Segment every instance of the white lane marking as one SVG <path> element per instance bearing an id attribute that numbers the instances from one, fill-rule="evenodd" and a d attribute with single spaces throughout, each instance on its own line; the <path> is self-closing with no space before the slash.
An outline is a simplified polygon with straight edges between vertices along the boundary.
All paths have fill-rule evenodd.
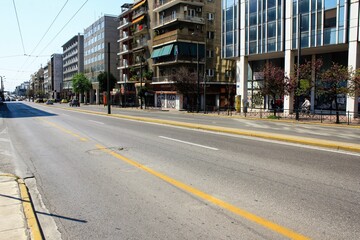
<path id="1" fill-rule="evenodd" d="M 91 120 L 89 120 L 87 121 L 92 122 L 98 124 L 104 125 L 104 123 L 102 122 Z"/>
<path id="2" fill-rule="evenodd" d="M 212 150 L 218 151 L 219 149 L 207 146 L 194 143 L 189 142 L 176 139 L 163 136 L 158 136 L 161 138 L 173 141 L 182 143 L 195 146 L 204 148 Z"/>
<path id="3" fill-rule="evenodd" d="M 62 114 L 60 115 L 69 117 L 69 115 L 67 114 Z"/>

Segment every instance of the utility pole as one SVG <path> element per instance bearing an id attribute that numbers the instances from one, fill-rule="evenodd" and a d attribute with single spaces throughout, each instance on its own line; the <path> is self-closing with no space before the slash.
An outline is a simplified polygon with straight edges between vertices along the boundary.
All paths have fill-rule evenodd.
<path id="1" fill-rule="evenodd" d="M 143 109 L 143 98 L 142 93 L 143 95 L 142 88 L 143 90 L 142 85 L 142 68 L 143 56 L 142 54 L 144 53 L 141 53 L 140 58 L 140 92 L 139 90 L 140 96 L 140 109 Z"/>
<path id="2" fill-rule="evenodd" d="M 108 114 L 111 114 L 110 101 L 110 42 L 108 42 L 108 57 L 107 74 L 107 102 Z"/>
<path id="3" fill-rule="evenodd" d="M 299 97 L 296 92 L 299 89 L 300 85 L 300 68 L 301 50 L 301 20 L 302 14 L 301 14 L 299 9 L 300 7 L 301 0 L 300 0 L 298 6 L 298 37 L 297 41 L 298 47 L 297 66 L 297 86 L 295 91 L 296 97 L 295 95 L 296 120 L 299 120 Z"/>
<path id="4" fill-rule="evenodd" d="M 197 42 L 197 113 L 199 113 L 200 103 L 200 84 L 199 67 L 199 42 Z"/>

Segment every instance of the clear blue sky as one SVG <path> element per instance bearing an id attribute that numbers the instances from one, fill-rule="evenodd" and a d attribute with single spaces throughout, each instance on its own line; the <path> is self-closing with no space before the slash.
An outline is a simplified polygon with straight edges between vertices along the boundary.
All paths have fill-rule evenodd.
<path id="1" fill-rule="evenodd" d="M 4 86 L 6 91 L 12 91 L 23 82 L 30 80 L 30 75 L 38 70 L 41 65 L 45 65 L 53 53 L 62 53 L 61 46 L 78 33 L 83 33 L 84 29 L 91 25 L 92 23 L 105 14 L 116 15 L 120 15 L 120 6 L 127 2 L 132 3 L 133 0 L 50 0 L 0 0 L 0 7 L 1 11 L 0 18 L 0 76 L 5 76 Z M 66 5 L 52 26 L 38 46 L 38 44 L 53 21 L 56 16 L 64 5 Z M 64 26 L 86 1 L 86 3 L 71 21 L 60 33 L 55 39 L 55 37 Z M 22 44 L 13 1 L 15 3 L 23 40 Z"/>

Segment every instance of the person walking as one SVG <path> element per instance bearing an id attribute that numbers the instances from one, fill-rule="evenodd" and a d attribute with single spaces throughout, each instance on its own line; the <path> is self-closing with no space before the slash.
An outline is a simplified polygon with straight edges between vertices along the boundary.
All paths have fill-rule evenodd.
<path id="1" fill-rule="evenodd" d="M 308 98 L 306 96 L 305 100 L 301 106 L 302 111 L 306 113 L 310 113 L 310 110 L 311 104 Z"/>

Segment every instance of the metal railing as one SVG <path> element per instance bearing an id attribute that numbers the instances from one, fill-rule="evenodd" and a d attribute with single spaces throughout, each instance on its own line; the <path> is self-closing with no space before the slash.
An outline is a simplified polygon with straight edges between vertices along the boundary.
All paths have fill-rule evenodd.
<path id="1" fill-rule="evenodd" d="M 248 109 L 245 111 L 238 112 L 232 107 L 228 108 L 228 107 L 217 108 L 211 107 L 206 107 L 206 111 L 202 113 L 209 113 L 221 115 L 236 116 L 241 116 L 247 118 L 272 119 L 277 119 L 296 120 L 296 110 L 290 111 L 287 109 L 277 109 L 275 115 L 274 110 L 262 109 Z M 307 112 L 299 110 L 299 120 L 297 121 L 306 122 L 333 123 L 346 124 L 360 124 L 360 119 L 358 114 L 354 112 L 350 111 L 343 111 L 327 110 L 319 109 L 312 112 Z M 337 123 L 337 115 L 339 119 Z"/>

